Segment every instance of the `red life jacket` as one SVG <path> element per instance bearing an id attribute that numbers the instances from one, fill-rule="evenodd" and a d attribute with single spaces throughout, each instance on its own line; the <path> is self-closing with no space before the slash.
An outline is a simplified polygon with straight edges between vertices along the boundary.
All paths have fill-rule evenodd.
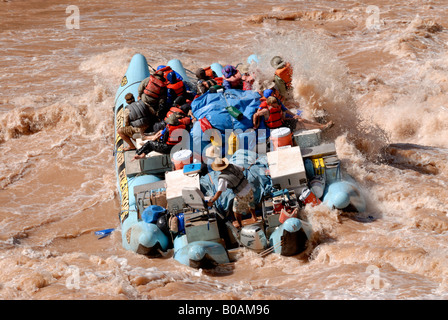
<path id="1" fill-rule="evenodd" d="M 185 89 L 183 81 L 180 81 L 180 80 L 173 84 L 169 83 L 167 86 L 168 89 L 170 89 L 174 90 L 177 96 L 181 96 L 185 91 Z"/>
<path id="2" fill-rule="evenodd" d="M 174 137 L 173 132 L 178 129 L 182 129 L 185 130 L 186 128 L 187 127 L 183 124 L 180 124 L 176 126 L 171 125 L 167 124 L 168 134 L 168 138 L 166 142 L 167 145 L 175 145 L 181 142 L 182 140 L 182 135 L 179 135 L 179 133 L 176 133 L 176 135 Z"/>
<path id="3" fill-rule="evenodd" d="M 269 118 L 265 121 L 268 128 L 273 129 L 281 127 L 283 124 L 283 116 L 281 108 L 277 108 L 269 106 L 268 106 L 265 102 L 260 105 L 261 108 L 268 108 L 269 112 Z"/>
<path id="4" fill-rule="evenodd" d="M 254 82 L 255 81 L 243 81 L 243 90 L 245 91 L 252 90 L 252 86 Z"/>
<path id="5" fill-rule="evenodd" d="M 147 95 L 154 98 L 158 99 L 160 97 L 161 91 L 166 85 L 163 81 L 156 77 L 150 74 L 150 78 L 148 83 L 143 92 Z"/>

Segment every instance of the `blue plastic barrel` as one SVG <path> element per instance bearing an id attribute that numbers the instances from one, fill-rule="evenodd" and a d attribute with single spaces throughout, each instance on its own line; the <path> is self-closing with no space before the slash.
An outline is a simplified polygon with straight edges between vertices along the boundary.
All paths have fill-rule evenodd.
<path id="1" fill-rule="evenodd" d="M 148 207 L 143 211 L 142 216 L 143 221 L 147 222 L 148 223 L 157 223 L 158 218 L 164 213 L 166 209 L 160 206 L 156 205 L 152 205 Z"/>
<path id="2" fill-rule="evenodd" d="M 178 232 L 181 233 L 185 233 L 185 228 L 184 213 L 182 212 L 176 215 L 178 219 Z"/>

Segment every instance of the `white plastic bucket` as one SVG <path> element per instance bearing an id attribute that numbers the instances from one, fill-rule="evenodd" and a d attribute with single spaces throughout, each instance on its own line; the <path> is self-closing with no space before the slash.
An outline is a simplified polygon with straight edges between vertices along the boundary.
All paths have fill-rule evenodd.
<path id="1" fill-rule="evenodd" d="M 323 196 L 325 185 L 324 181 L 320 178 L 315 178 L 310 181 L 310 186 L 311 190 L 315 195 L 317 198 L 321 198 Z"/>
<path id="2" fill-rule="evenodd" d="M 183 169 L 184 165 L 192 163 L 193 159 L 193 154 L 191 150 L 188 150 L 184 149 L 178 151 L 173 154 L 172 161 L 176 170 L 178 170 Z"/>

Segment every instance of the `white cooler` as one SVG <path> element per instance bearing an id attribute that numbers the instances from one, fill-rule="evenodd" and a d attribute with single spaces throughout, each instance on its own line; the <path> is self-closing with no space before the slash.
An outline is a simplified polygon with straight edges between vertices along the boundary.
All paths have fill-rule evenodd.
<path id="1" fill-rule="evenodd" d="M 285 189 L 292 190 L 304 185 L 307 181 L 305 169 L 300 147 L 283 148 L 267 153 L 267 158 L 271 177 L 273 185 L 277 185 L 278 189 Z"/>
<path id="2" fill-rule="evenodd" d="M 185 187 L 191 187 L 200 189 L 200 184 L 199 175 L 195 175 L 193 176 L 189 175 L 185 175 L 182 170 L 176 170 L 174 171 L 166 172 L 165 175 L 166 187 L 167 209 L 175 212 L 180 211 L 184 208 L 185 203 L 182 196 L 182 189 Z"/>

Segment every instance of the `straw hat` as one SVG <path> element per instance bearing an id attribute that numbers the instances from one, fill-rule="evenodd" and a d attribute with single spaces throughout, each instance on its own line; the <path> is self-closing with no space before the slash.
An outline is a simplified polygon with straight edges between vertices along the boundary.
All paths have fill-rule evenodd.
<path id="1" fill-rule="evenodd" d="M 215 171 L 221 171 L 228 167 L 229 163 L 229 160 L 226 158 L 221 158 L 217 157 L 211 165 L 211 168 Z"/>

